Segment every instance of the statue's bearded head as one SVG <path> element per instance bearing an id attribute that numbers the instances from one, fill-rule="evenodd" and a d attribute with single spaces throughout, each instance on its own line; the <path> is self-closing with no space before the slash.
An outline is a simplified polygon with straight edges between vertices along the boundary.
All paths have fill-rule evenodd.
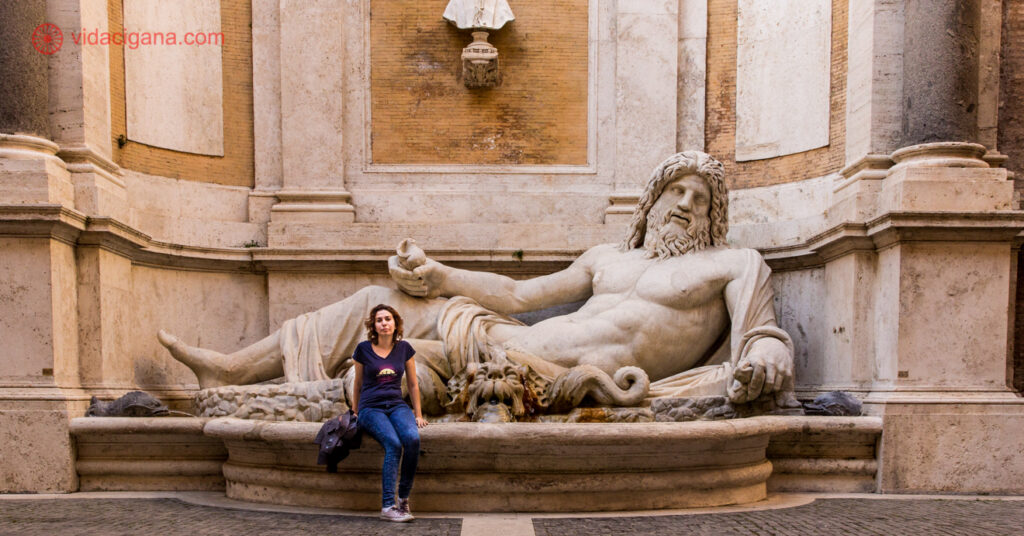
<path id="1" fill-rule="evenodd" d="M 688 151 L 669 157 L 655 170 L 644 191 L 635 210 L 626 239 L 622 245 L 623 251 L 643 247 L 649 257 L 666 258 L 704 249 L 711 245 L 724 245 L 728 227 L 728 195 L 724 180 L 724 172 L 722 164 L 704 152 Z"/>

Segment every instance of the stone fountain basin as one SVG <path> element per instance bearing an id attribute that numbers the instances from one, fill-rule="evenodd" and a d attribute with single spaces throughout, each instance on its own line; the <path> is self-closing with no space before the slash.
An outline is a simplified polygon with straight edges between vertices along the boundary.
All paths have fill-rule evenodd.
<path id="1" fill-rule="evenodd" d="M 568 424 L 532 423 L 496 424 L 464 423 L 434 424 L 421 431 L 421 456 L 413 493 L 416 511 L 533 511 L 542 512 L 655 509 L 716 506 L 758 501 L 766 497 L 766 483 L 773 470 L 765 451 L 778 424 L 770 419 L 755 418 L 730 421 L 679 423 Z M 250 421 L 227 418 L 209 421 L 203 435 L 223 440 L 229 455 L 223 467 L 227 495 L 234 499 L 281 504 L 368 510 L 379 508 L 382 449 L 367 435 L 361 449 L 352 452 L 339 466 L 339 472 L 331 475 L 315 463 L 318 446 L 313 441 L 320 425 L 315 423 Z"/>
<path id="2" fill-rule="evenodd" d="M 500 424 L 458 423 L 433 424 L 421 431 L 422 455 L 413 495 L 415 511 L 528 511 L 545 512 L 664 509 L 749 503 L 765 498 L 767 491 L 873 492 L 877 487 L 877 445 L 883 428 L 880 417 L 766 416 L 725 421 L 672 423 L 572 424 L 534 423 Z M 91 417 L 71 419 L 71 433 L 76 443 L 76 467 L 82 491 L 147 490 L 225 490 L 230 497 L 247 501 L 373 511 L 379 508 L 381 448 L 370 437 L 339 466 L 339 474 L 330 474 L 315 463 L 318 446 L 312 442 L 321 424 L 253 420 L 162 417 L 145 418 Z"/>

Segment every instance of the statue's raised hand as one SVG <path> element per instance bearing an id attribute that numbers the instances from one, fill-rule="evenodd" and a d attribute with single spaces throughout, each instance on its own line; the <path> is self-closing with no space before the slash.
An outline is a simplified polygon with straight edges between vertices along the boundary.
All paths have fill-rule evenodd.
<path id="1" fill-rule="evenodd" d="M 423 250 L 417 246 L 414 240 L 407 238 L 400 243 L 396 251 L 396 255 L 390 257 L 388 261 L 389 273 L 400 289 L 410 295 L 420 297 L 433 298 L 440 295 L 440 288 L 444 278 L 444 265 L 427 258 Z"/>
<path id="2" fill-rule="evenodd" d="M 763 395 L 775 394 L 778 403 L 787 408 L 788 399 L 792 397 L 793 385 L 793 361 L 789 350 L 783 342 L 773 338 L 765 338 L 756 342 L 745 357 L 737 365 L 733 373 L 733 379 L 728 390 L 730 400 L 734 403 L 752 402 Z"/>

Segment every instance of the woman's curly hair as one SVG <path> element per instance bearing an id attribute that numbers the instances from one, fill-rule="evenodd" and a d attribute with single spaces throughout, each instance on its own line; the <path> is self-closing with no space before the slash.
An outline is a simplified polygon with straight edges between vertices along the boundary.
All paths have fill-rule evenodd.
<path id="1" fill-rule="evenodd" d="M 380 310 L 385 310 L 391 313 L 395 322 L 395 329 L 393 338 L 393 342 L 397 342 L 403 338 L 403 319 L 395 309 L 389 305 L 383 304 L 378 304 L 371 309 L 368 317 L 364 324 L 367 331 L 367 338 L 374 344 L 378 344 L 379 337 L 375 329 L 375 317 Z"/>
<path id="2" fill-rule="evenodd" d="M 667 184 L 682 176 L 695 173 L 707 182 L 711 195 L 711 204 L 709 214 L 711 224 L 710 233 L 712 246 L 725 245 L 728 228 L 728 192 L 724 180 L 724 168 L 721 163 L 706 153 L 695 151 L 685 151 L 669 157 L 656 168 L 648 182 L 635 210 L 625 239 L 620 247 L 624 251 L 643 247 L 647 226 L 648 214 Z"/>

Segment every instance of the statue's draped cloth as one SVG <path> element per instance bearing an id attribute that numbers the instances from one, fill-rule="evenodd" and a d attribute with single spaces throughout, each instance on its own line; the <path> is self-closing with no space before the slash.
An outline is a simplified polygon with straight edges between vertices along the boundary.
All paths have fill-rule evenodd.
<path id="1" fill-rule="evenodd" d="M 711 349 L 698 366 L 651 383 L 648 397 L 687 397 L 731 394 L 740 385 L 733 383 L 733 371 L 746 356 L 755 342 L 763 338 L 775 338 L 784 343 L 792 355 L 793 345 L 789 335 L 776 325 L 772 299 L 773 293 L 769 283 L 770 270 L 755 250 L 741 250 L 745 253 L 742 275 L 732 282 L 729 289 L 736 297 L 729 308 L 731 326 L 717 347 Z M 339 376 L 347 367 L 348 358 L 362 334 L 360 328 L 352 329 L 361 317 L 349 318 L 354 312 L 340 308 L 336 304 L 286 321 L 281 328 L 281 347 L 284 357 L 285 380 L 290 382 L 323 380 Z M 497 324 L 523 325 L 518 320 L 489 310 L 465 296 L 442 301 L 436 316 L 436 334 L 443 344 L 443 356 L 421 356 L 447 359 L 445 364 L 428 363 L 431 369 L 456 374 L 464 370 L 467 364 L 506 358 L 531 367 L 535 372 L 550 381 L 564 368 L 546 362 L 537 363 L 544 356 L 526 356 L 489 338 L 488 329 Z M 409 311 L 405 318 L 408 322 L 421 311 Z M 415 328 L 411 334 L 407 323 L 407 333 L 418 338 Z M 433 319 L 423 318 L 413 320 L 426 323 Z"/>

